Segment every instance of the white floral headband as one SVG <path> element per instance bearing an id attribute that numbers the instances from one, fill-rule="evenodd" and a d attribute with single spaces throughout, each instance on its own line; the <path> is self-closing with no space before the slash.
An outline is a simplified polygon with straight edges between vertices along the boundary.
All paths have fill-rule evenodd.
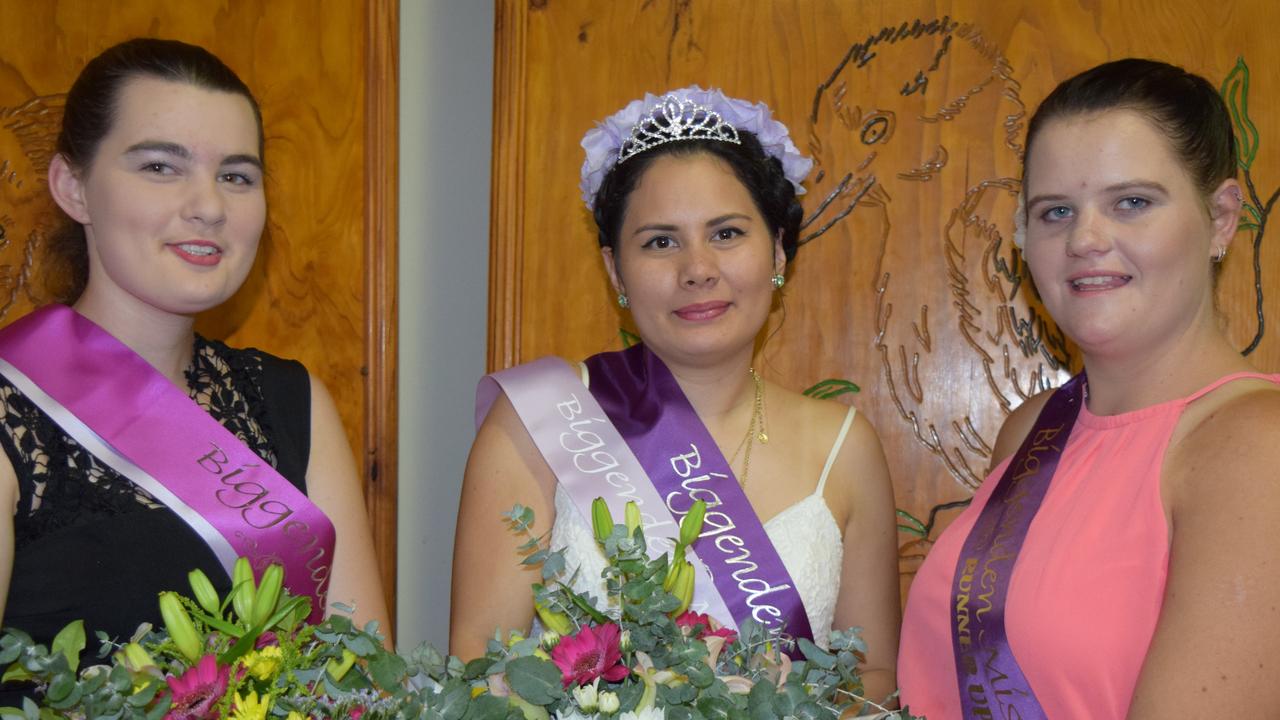
<path id="1" fill-rule="evenodd" d="M 773 119 L 769 108 L 763 103 L 754 104 L 728 97 L 717 89 L 704 90 L 696 85 L 671 91 L 661 97 L 647 94 L 606 119 L 587 132 L 581 143 L 586 155 L 581 171 L 580 187 L 584 203 L 593 211 L 595 197 L 607 173 L 616 165 L 645 150 L 668 142 L 703 139 L 739 143 L 738 130 L 749 131 L 757 137 L 766 153 L 782 162 L 785 177 L 795 186 L 797 195 L 806 192 L 800 184 L 812 169 L 813 161 L 803 156 L 791 140 L 786 126 Z"/>

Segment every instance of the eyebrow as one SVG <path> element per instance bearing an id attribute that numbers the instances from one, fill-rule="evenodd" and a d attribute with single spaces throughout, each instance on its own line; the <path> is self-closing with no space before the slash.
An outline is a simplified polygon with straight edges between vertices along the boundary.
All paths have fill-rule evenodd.
<path id="1" fill-rule="evenodd" d="M 705 227 L 709 228 L 721 224 L 730 220 L 743 220 L 750 221 L 751 217 L 747 214 L 734 212 L 736 213 L 729 213 L 710 219 L 705 223 Z M 678 226 L 666 224 L 648 224 L 640 227 L 634 231 L 633 236 L 643 232 L 652 231 L 674 232 L 679 230 Z"/>
<path id="2" fill-rule="evenodd" d="M 1162 184 L 1155 181 L 1136 180 L 1117 183 L 1105 187 L 1102 192 L 1111 193 L 1123 192 L 1135 190 L 1145 190 L 1165 195 L 1169 194 L 1168 189 Z M 1028 207 L 1043 202 L 1055 202 L 1069 199 L 1067 195 L 1057 194 L 1034 195 L 1027 203 Z"/>
<path id="3" fill-rule="evenodd" d="M 191 159 L 192 154 L 188 148 L 180 144 L 166 141 L 142 141 L 128 147 L 125 151 L 125 155 L 132 155 L 145 152 L 157 152 L 177 157 L 186 160 Z M 261 160 L 257 156 L 248 154 L 233 154 L 222 159 L 220 166 L 248 164 L 262 171 L 263 167 Z"/>

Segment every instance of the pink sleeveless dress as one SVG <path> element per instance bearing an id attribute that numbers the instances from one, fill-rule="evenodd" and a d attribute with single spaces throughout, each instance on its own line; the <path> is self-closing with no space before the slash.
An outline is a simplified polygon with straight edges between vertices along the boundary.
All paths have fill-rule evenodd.
<path id="1" fill-rule="evenodd" d="M 1163 460 L 1173 429 L 1188 404 L 1225 383 L 1243 377 L 1263 378 L 1280 385 L 1280 375 L 1241 373 L 1225 377 L 1188 397 L 1114 416 L 1097 416 L 1082 408 L 1044 500 L 1030 527 L 1010 582 L 1006 611 L 1006 632 L 1013 653 L 1048 718 L 1124 719 L 1158 619 L 1167 577 L 1170 537 L 1159 490 Z M 950 596 L 956 563 L 964 541 L 1011 458 L 1005 458 L 980 487 L 970 507 L 955 519 L 934 545 L 911 586 L 902 628 L 898 672 L 902 703 L 933 720 L 961 718 L 950 622 Z"/>

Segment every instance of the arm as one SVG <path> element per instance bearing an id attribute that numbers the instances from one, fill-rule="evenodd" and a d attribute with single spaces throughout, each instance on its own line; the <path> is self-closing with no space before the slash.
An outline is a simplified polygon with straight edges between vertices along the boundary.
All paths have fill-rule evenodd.
<path id="1" fill-rule="evenodd" d="M 381 631 L 388 636 L 385 642 L 391 644 L 388 615 L 363 496 L 354 459 L 332 398 L 322 382 L 311 376 L 311 440 L 306 481 L 308 497 L 329 517 L 336 530 L 336 545 L 328 596 L 328 603 L 339 602 L 354 606 L 354 621 L 361 626 L 371 620 L 377 620 Z"/>
<path id="2" fill-rule="evenodd" d="M 1162 487 L 1170 513 L 1172 531 L 1168 580 L 1156 630 L 1140 674 L 1128 717 L 1132 720 L 1178 717 L 1260 717 L 1280 706 L 1280 684 L 1274 680 L 1276 658 L 1280 656 L 1280 615 L 1276 609 L 1280 591 L 1280 525 L 1280 490 L 1276 470 L 1280 463 L 1280 448 L 1274 428 L 1280 427 L 1280 393 L 1264 391 L 1241 396 L 1220 407 L 1167 453 Z"/>
<path id="3" fill-rule="evenodd" d="M 512 533 L 501 515 L 518 503 L 534 509 L 535 523 L 530 532 L 538 536 L 548 531 L 554 521 L 554 498 L 555 480 L 505 394 L 498 398 L 478 431 L 465 471 L 455 538 L 451 595 L 450 653 L 466 659 L 480 656 L 497 629 L 504 635 L 510 630 L 528 631 L 533 613 L 530 585 L 542 579 L 538 568 L 521 565 L 517 549 L 526 539 Z"/>
<path id="4" fill-rule="evenodd" d="M 843 535 L 843 564 L 835 614 L 835 627 L 861 626 L 868 649 L 861 672 L 868 698 L 878 703 L 896 689 L 896 662 L 900 619 L 895 502 L 886 460 L 878 438 L 871 424 L 860 414 L 855 418 L 829 479 L 840 484 L 847 511 Z"/>
<path id="5" fill-rule="evenodd" d="M 16 475 L 7 455 L 0 451 L 0 508 L 5 508 L 0 513 L 0 623 L 3 620 L 9 585 L 11 579 L 15 548 L 13 517 L 16 511 L 20 495 Z"/>

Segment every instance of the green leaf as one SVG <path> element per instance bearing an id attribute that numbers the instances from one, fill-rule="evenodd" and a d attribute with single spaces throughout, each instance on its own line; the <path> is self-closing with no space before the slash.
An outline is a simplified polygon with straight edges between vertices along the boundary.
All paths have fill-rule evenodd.
<path id="1" fill-rule="evenodd" d="M 369 671 L 375 683 L 384 690 L 393 690 L 399 686 L 404 678 L 407 670 L 407 665 L 404 659 L 394 653 L 382 652 L 369 661 Z"/>
<path id="2" fill-rule="evenodd" d="M 53 640 L 51 646 L 52 651 L 56 653 L 60 652 L 66 657 L 70 671 L 74 672 L 78 667 L 80 653 L 85 649 L 86 641 L 83 620 L 75 620 L 70 623 L 60 630 Z"/>
<path id="3" fill-rule="evenodd" d="M 1238 57 L 1236 64 L 1221 86 L 1220 92 L 1230 112 L 1236 131 L 1238 154 L 1238 164 L 1243 170 L 1248 171 L 1257 154 L 1259 143 L 1259 133 L 1248 114 L 1248 96 L 1250 77 L 1250 71 L 1242 57 Z"/>
<path id="4" fill-rule="evenodd" d="M 619 334 L 624 350 L 642 342 L 641 338 L 637 335 L 628 331 L 624 328 L 619 328 Z"/>
<path id="5" fill-rule="evenodd" d="M 821 381 L 803 391 L 803 395 L 819 399 L 831 399 L 847 393 L 860 393 L 860 387 L 853 382 L 836 378 Z"/>
<path id="6" fill-rule="evenodd" d="M 541 706 L 549 705 L 564 696 L 560 669 L 552 663 L 535 657 L 521 657 L 508 662 L 506 669 L 506 680 L 511 689 L 527 702 Z"/>
<path id="7" fill-rule="evenodd" d="M 462 684 L 455 684 L 442 692 L 439 698 L 439 704 L 434 708 L 444 720 L 460 720 L 467 712 L 470 701 L 469 686 Z"/>

